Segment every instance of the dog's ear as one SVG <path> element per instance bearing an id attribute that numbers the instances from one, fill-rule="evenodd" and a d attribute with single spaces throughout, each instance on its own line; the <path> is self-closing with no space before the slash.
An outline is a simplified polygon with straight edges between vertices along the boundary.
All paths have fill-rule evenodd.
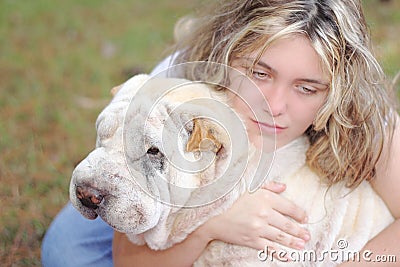
<path id="1" fill-rule="evenodd" d="M 116 86 L 111 89 L 110 92 L 112 96 L 115 96 L 117 93 L 121 88 L 123 84 Z"/>
<path id="2" fill-rule="evenodd" d="M 211 122 L 208 122 L 204 119 L 195 118 L 197 119 L 193 119 L 193 129 L 185 149 L 189 152 L 202 151 L 212 151 L 216 153 L 221 149 L 222 143 L 217 139 Z"/>

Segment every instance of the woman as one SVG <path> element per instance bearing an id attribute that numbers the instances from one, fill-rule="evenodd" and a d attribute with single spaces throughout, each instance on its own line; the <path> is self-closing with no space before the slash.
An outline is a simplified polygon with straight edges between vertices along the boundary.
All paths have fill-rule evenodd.
<path id="1" fill-rule="evenodd" d="M 387 205 L 395 219 L 393 223 L 366 244 L 364 250 L 371 250 L 374 254 L 399 255 L 400 249 L 394 244 L 400 238 L 400 211 L 398 190 L 400 186 L 399 166 L 394 163 L 400 158 L 400 126 L 395 123 L 398 117 L 391 99 L 395 98 L 386 90 L 382 70 L 371 53 L 370 41 L 360 2 L 355 0 L 297 1 L 220 1 L 196 20 L 189 32 L 181 35 L 177 48 L 179 53 L 174 63 L 205 61 L 226 64 L 247 74 L 259 87 L 268 101 L 270 109 L 254 104 L 258 112 L 263 113 L 265 120 L 257 121 L 243 108 L 243 112 L 250 139 L 257 140 L 255 128 L 261 127 L 263 134 L 268 140 L 276 133 L 278 148 L 304 134 L 309 138 L 311 145 L 307 153 L 307 164 L 328 183 L 333 184 L 344 180 L 349 187 L 356 187 L 362 180 L 368 180 Z M 269 183 L 253 194 L 245 194 L 226 212 L 209 220 L 182 242 L 164 251 L 153 251 L 145 246 L 136 246 L 130 243 L 124 234 L 115 232 L 113 242 L 113 258 L 115 266 L 187 266 L 193 263 L 210 241 L 214 239 L 262 250 L 267 245 L 273 247 L 275 242 L 301 250 L 310 237 L 308 232 L 299 225 L 308 219 L 303 210 L 278 194 L 286 190 L 283 184 Z M 61 213 L 53 226 L 76 216 L 73 210 Z M 106 258 L 96 253 L 106 266 L 111 266 L 110 249 Z M 100 250 L 110 246 L 110 230 L 107 230 L 108 240 Z M 45 240 L 43 252 L 49 254 L 49 241 Z M 79 234 L 87 234 L 86 228 L 91 226 L 84 224 Z M 95 230 L 97 236 L 104 236 L 100 230 Z M 350 266 L 357 263 L 349 262 L 341 264 Z M 236 107 L 242 108 L 239 102 Z M 91 247 L 85 250 L 96 250 Z"/>

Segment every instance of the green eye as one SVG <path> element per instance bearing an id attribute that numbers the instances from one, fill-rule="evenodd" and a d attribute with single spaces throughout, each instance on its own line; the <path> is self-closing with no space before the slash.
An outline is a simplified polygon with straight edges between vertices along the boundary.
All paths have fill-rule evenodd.
<path id="1" fill-rule="evenodd" d="M 313 94 L 317 92 L 318 91 L 314 89 L 309 87 L 298 85 L 300 86 L 297 86 L 298 89 L 301 93 L 306 94 Z"/>
<path id="2" fill-rule="evenodd" d="M 267 72 L 259 71 L 252 70 L 251 72 L 253 77 L 255 77 L 257 79 L 267 79 L 271 77 Z"/>

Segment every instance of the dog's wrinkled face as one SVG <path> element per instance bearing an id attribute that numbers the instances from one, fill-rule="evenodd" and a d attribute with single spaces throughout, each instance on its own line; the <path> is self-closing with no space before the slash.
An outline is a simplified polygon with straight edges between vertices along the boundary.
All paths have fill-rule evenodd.
<path id="1" fill-rule="evenodd" d="M 136 234 L 143 233 L 156 225 L 161 217 L 173 207 L 193 206 L 205 204 L 211 200 L 204 198 L 204 194 L 192 194 L 201 186 L 206 185 L 226 169 L 229 156 L 226 152 L 231 149 L 231 141 L 222 126 L 206 118 L 217 111 L 212 100 L 212 89 L 202 84 L 190 84 L 190 93 L 186 90 L 168 90 L 172 88 L 184 88 L 186 82 L 181 79 L 150 79 L 145 75 L 139 75 L 128 81 L 99 116 L 97 122 L 97 138 L 96 149 L 87 156 L 76 168 L 73 173 L 70 186 L 70 198 L 72 203 L 85 217 L 93 219 L 99 216 L 118 231 Z M 214 190 L 214 198 L 225 193 L 229 186 L 213 186 L 223 191 Z M 225 183 L 235 183 L 228 177 Z M 191 101 L 200 98 L 199 102 Z M 241 145 L 244 141 L 238 141 Z"/>
<path id="2" fill-rule="evenodd" d="M 99 216 L 114 228 L 120 231 L 128 231 L 141 232 L 146 230 L 157 222 L 158 203 L 154 202 L 152 198 L 140 190 L 140 187 L 136 184 L 132 178 L 133 173 L 128 169 L 125 161 L 123 143 L 123 125 L 125 112 L 136 89 L 142 85 L 148 78 L 147 76 L 138 76 L 126 83 L 126 84 L 114 98 L 110 104 L 101 112 L 96 122 L 97 134 L 96 149 L 89 154 L 75 169 L 72 175 L 70 186 L 70 199 L 74 207 L 78 209 L 86 218 L 93 219 Z M 142 173 L 136 173 L 137 177 Z M 149 216 L 155 213 L 155 216 Z"/>

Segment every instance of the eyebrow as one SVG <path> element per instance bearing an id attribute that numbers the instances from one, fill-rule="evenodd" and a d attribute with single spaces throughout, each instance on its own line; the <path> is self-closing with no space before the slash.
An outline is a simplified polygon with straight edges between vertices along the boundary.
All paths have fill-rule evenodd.
<path id="1" fill-rule="evenodd" d="M 324 82 L 320 80 L 315 79 L 303 78 L 299 78 L 295 80 L 297 80 L 310 83 L 318 84 L 324 86 L 328 88 L 329 86 L 329 84 Z M 268 70 L 274 74 L 276 74 L 279 72 L 273 68 L 266 63 L 262 61 L 258 60 L 256 64 Z M 252 58 L 242 58 L 249 62 L 253 63 L 256 60 Z"/>
<path id="2" fill-rule="evenodd" d="M 269 70 L 270 71 L 275 74 L 278 73 L 277 71 L 266 63 L 262 61 L 259 60 L 256 64 L 257 65 L 258 65 L 264 68 Z M 253 61 L 254 63 L 254 60 Z"/>

